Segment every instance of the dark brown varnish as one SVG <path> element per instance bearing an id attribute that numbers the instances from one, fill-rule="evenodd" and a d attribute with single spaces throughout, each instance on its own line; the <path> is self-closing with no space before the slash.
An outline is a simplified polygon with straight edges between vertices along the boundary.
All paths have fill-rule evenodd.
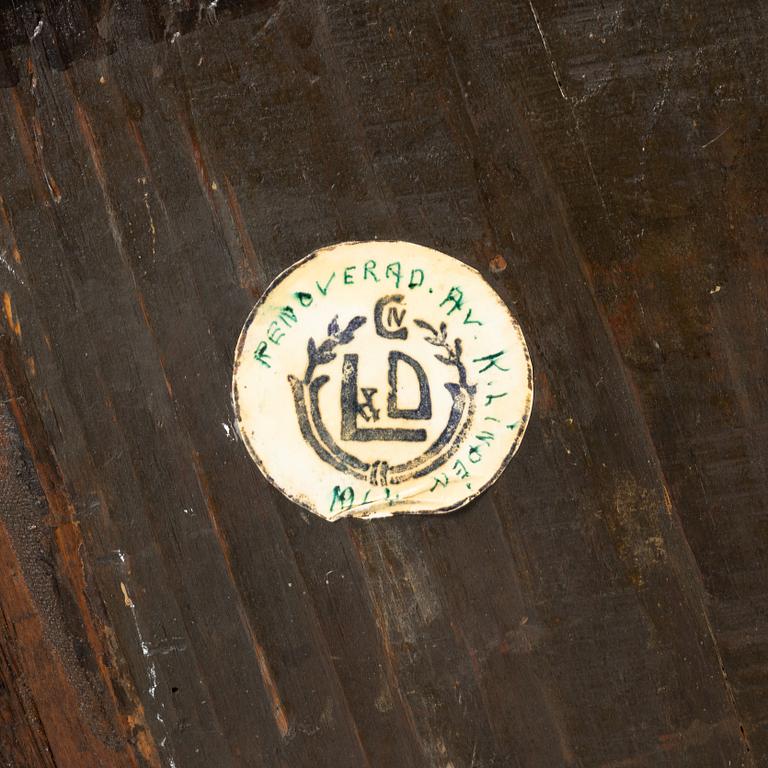
<path id="1" fill-rule="evenodd" d="M 19 0 L 0 11 L 0 763 L 19 767 L 336 768 L 718 767 L 768 765 L 768 342 L 766 12 L 759 2 L 369 0 L 136 0 Z M 496 485 L 465 510 L 443 517 L 326 523 L 299 510 L 266 483 L 235 436 L 229 390 L 236 337 L 253 303 L 274 275 L 321 245 L 374 238 L 416 241 L 460 258 L 480 270 L 516 314 L 530 346 L 535 374 L 535 410 L 520 452 Z"/>

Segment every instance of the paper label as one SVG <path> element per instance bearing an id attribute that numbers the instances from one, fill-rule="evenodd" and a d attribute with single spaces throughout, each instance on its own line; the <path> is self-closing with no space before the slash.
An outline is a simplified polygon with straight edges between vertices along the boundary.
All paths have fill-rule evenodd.
<path id="1" fill-rule="evenodd" d="M 233 402 L 241 436 L 265 477 L 290 499 L 330 521 L 344 516 L 379 517 L 399 513 L 444 513 L 463 506 L 494 482 L 516 451 L 523 436 L 532 406 L 532 367 L 522 332 L 505 304 L 476 270 L 440 252 L 405 242 L 346 243 L 322 249 L 301 260 L 277 277 L 250 313 L 238 342 L 233 379 Z"/>

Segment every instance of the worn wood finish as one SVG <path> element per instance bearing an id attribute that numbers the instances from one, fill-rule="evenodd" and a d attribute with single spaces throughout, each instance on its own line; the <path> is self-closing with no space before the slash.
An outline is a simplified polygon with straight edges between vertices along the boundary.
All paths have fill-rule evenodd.
<path id="1" fill-rule="evenodd" d="M 7 765 L 232 767 L 751 766 L 768 765 L 767 366 L 765 6 L 759 2 L 439 1 L 49 2 L 25 1 L 1 10 L 0 102 L 0 282 L 3 291 L 0 552 L 0 755 Z M 534 361 L 536 402 L 522 450 L 496 486 L 465 510 L 443 518 L 326 522 L 301 512 L 265 482 L 234 435 L 229 391 L 234 345 L 246 314 L 271 277 L 316 247 L 339 241 L 378 238 L 420 242 L 466 260 L 486 276 L 521 321 Z"/>

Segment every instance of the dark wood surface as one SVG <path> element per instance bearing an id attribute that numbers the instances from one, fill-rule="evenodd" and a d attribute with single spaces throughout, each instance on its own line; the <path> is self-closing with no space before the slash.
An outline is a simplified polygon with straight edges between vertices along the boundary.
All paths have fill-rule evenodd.
<path id="1" fill-rule="evenodd" d="M 715 767 L 768 765 L 768 518 L 767 415 L 768 10 L 762 2 L 355 0 L 208 2 L 188 0 L 17 0 L 0 8 L 0 286 L 3 292 L 0 413 L 0 758 L 6 766 L 129 766 L 313 768 Z M 532 351 L 536 394 L 532 420 L 519 454 L 496 485 L 467 509 L 444 517 L 327 523 L 299 510 L 266 483 L 234 435 L 229 390 L 235 341 L 246 315 L 273 275 L 317 247 L 352 239 L 404 239 L 436 248 L 478 267 L 517 315 Z"/>

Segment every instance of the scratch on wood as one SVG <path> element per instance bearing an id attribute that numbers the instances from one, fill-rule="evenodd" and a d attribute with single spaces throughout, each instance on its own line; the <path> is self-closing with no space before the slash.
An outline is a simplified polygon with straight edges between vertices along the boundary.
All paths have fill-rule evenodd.
<path id="1" fill-rule="evenodd" d="M 123 237 L 118 222 L 117 212 L 110 196 L 106 174 L 100 149 L 97 144 L 90 120 L 77 95 L 72 90 L 72 103 L 76 122 L 90 156 L 97 181 L 103 197 L 109 227 L 121 257 L 126 264 L 128 262 L 125 250 Z"/>
<path id="2" fill-rule="evenodd" d="M 568 97 L 566 96 L 558 70 L 548 42 L 544 34 L 539 18 L 538 14 L 531 0 L 529 0 L 529 4 L 535 23 L 543 44 L 546 53 L 548 57 L 550 66 L 560 93 L 564 100 L 568 102 Z"/>
<path id="3" fill-rule="evenodd" d="M 45 179 L 45 175 L 40 165 L 40 161 L 35 144 L 28 127 L 23 105 L 17 88 L 13 88 L 10 93 L 13 108 L 11 115 L 14 123 L 15 131 L 18 140 L 31 182 L 40 203 L 46 206 L 50 205 L 51 197 L 51 189 Z"/>
<path id="4" fill-rule="evenodd" d="M 567 96 L 549 44 L 546 38 L 537 12 L 531 0 L 528 0 L 535 24 L 542 41 L 546 55 L 560 94 L 569 106 L 576 130 L 577 137 L 584 153 L 602 207 L 607 216 L 610 216 L 601 186 L 598 180 L 589 149 L 584 138 L 581 122 L 576 112 L 573 100 Z"/>
<path id="5" fill-rule="evenodd" d="M 261 263 L 257 256 L 251 239 L 247 229 L 242 211 L 234 189 L 228 177 L 224 175 L 224 183 L 227 200 L 231 214 L 242 248 L 245 260 L 240 270 L 241 284 L 248 288 L 254 296 L 261 295 L 264 280 L 258 281 L 254 279 L 253 271 L 256 267 L 262 273 Z"/>
<path id="6" fill-rule="evenodd" d="M 147 212 L 151 236 L 151 252 L 154 259 L 156 252 L 156 246 L 157 234 L 154 220 L 149 201 L 149 192 L 144 188 L 143 197 L 144 205 Z M 139 183 L 146 187 L 147 181 L 147 177 L 140 177 Z"/>
<path id="7" fill-rule="evenodd" d="M 32 126 L 35 146 L 37 154 L 38 162 L 39 167 L 42 173 L 51 197 L 57 204 L 61 202 L 62 197 L 61 192 L 54 178 L 47 168 L 44 161 L 43 146 L 43 135 L 39 120 L 34 114 L 32 117 Z"/>
<path id="8" fill-rule="evenodd" d="M 237 596 L 237 609 L 240 620 L 248 633 L 257 662 L 265 689 L 270 699 L 272 707 L 272 713 L 280 735 L 284 738 L 288 735 L 290 728 L 289 719 L 265 653 L 261 644 L 258 640 L 251 621 L 246 612 L 240 598 L 232 564 L 230 548 L 219 527 L 218 516 L 215 503 L 211 495 L 209 483 L 201 462 L 199 454 L 193 451 L 193 464 L 199 487 L 205 503 L 207 515 L 212 527 L 213 532 L 220 544 L 228 576 L 235 589 Z"/>
<path id="9" fill-rule="evenodd" d="M 717 141 L 730 131 L 732 126 L 729 126 L 713 138 L 705 143 L 706 144 L 701 145 L 700 149 L 705 149 Z"/>
<path id="10" fill-rule="evenodd" d="M 276 684 L 267 659 L 262 646 L 253 638 L 254 649 L 261 676 L 272 705 L 272 712 L 281 735 L 284 739 L 289 731 L 289 721 Z"/>

